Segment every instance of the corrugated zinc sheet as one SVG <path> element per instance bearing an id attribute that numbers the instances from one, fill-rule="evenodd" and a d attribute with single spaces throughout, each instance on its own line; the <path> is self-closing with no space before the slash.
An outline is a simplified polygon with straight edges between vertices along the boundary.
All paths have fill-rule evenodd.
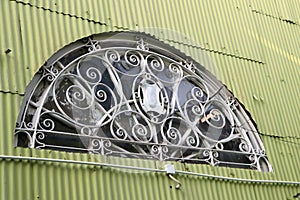
<path id="1" fill-rule="evenodd" d="M 106 158 L 95 155 L 33 150 L 13 147 L 13 135 L 15 123 L 26 86 L 40 66 L 56 51 L 71 42 L 94 33 L 119 30 L 136 30 L 149 32 L 191 56 L 205 66 L 223 82 L 245 106 L 257 124 L 269 158 L 274 169 L 274 173 L 260 173 L 255 171 L 197 165 L 176 164 L 176 169 L 222 176 L 252 179 L 300 181 L 300 125 L 300 108 L 299 104 L 300 88 L 300 4 L 298 0 L 282 1 L 265 0 L 231 1 L 216 0 L 208 1 L 186 0 L 145 1 L 135 0 L 129 2 L 124 0 L 108 1 L 91 0 L 77 1 L 1 0 L 0 6 L 0 154 L 89 161 L 162 169 L 165 163 L 151 161 L 131 160 L 116 158 Z M 279 184 L 260 184 L 228 181 L 176 174 L 176 176 L 183 184 L 180 190 L 174 189 L 176 184 L 163 173 L 123 170 L 106 167 L 94 167 L 81 165 L 34 161 L 23 161 L 3 159 L 0 162 L 0 199 L 153 199 L 292 199 L 300 190 L 299 186 Z"/>
<path id="2" fill-rule="evenodd" d="M 106 199 L 110 200 L 119 199 L 150 199 L 148 200 L 157 199 L 292 199 L 299 191 L 299 187 L 295 186 L 279 184 L 255 184 L 243 182 L 239 182 L 227 181 L 210 178 L 204 178 L 178 174 L 174 175 L 182 184 L 180 189 L 176 189 L 176 183 L 167 177 L 165 173 L 148 172 L 144 172 L 129 170 L 122 170 L 109 167 L 92 167 L 83 165 L 65 164 L 59 164 L 43 162 L 35 162 L 13 161 L 6 160 L 1 162 L 0 169 L 1 178 L 0 185 L 2 189 L 0 196 L 1 199 L 21 199 L 25 200 L 40 199 L 54 199 L 59 200 L 70 199 L 74 200 L 79 199 Z"/>

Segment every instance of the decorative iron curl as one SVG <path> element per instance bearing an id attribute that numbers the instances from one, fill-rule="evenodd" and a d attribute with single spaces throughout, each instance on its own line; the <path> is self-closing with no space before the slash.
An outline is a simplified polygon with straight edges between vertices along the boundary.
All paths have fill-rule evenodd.
<path id="1" fill-rule="evenodd" d="M 239 149 L 241 152 L 245 152 L 250 153 L 251 152 L 251 148 L 247 142 L 243 140 L 242 140 L 240 144 L 239 145 Z"/>
<path id="2" fill-rule="evenodd" d="M 198 147 L 199 145 L 199 141 L 200 143 L 199 137 L 197 135 L 191 136 L 191 135 L 186 138 L 186 142 L 187 146 L 192 147 Z"/>
<path id="3" fill-rule="evenodd" d="M 124 55 L 125 60 L 128 65 L 134 67 L 139 67 L 141 64 L 141 62 L 143 58 L 143 56 L 139 51 L 129 50 L 130 51 L 126 51 Z"/>
<path id="4" fill-rule="evenodd" d="M 151 54 L 150 53 L 147 57 L 146 55 L 145 61 L 146 59 L 146 63 L 148 63 L 148 68 L 150 71 L 154 70 L 156 72 L 161 72 L 163 71 L 165 67 L 164 68 L 164 63 L 162 59 L 159 57 L 155 55 Z"/>
<path id="5" fill-rule="evenodd" d="M 40 129 L 50 131 L 54 130 L 55 126 L 55 122 L 51 119 L 43 119 L 43 120 L 39 122 L 39 128 L 42 128 Z"/>
<path id="6" fill-rule="evenodd" d="M 186 101 L 183 107 L 183 111 L 180 112 L 183 112 L 184 119 L 185 119 L 189 122 L 195 125 L 199 120 L 202 115 L 203 115 L 204 111 L 204 109 L 201 103 L 200 102 L 193 99 L 189 99 L 191 100 Z"/>
<path id="7" fill-rule="evenodd" d="M 47 145 L 46 144 L 42 142 L 45 138 L 46 138 L 44 133 L 42 132 L 37 132 L 36 135 L 36 139 L 35 140 L 36 144 L 36 148 L 41 149 L 39 148 L 43 148 Z"/>
<path id="8" fill-rule="evenodd" d="M 105 53 L 105 57 L 108 61 L 113 62 L 119 62 L 120 60 L 120 55 L 118 51 L 114 50 L 107 50 Z"/>
<path id="9" fill-rule="evenodd" d="M 181 140 L 181 134 L 179 130 L 173 127 L 170 127 L 166 132 L 166 134 L 163 134 L 163 139 L 164 137 L 165 141 L 171 144 L 179 144 Z"/>
<path id="10" fill-rule="evenodd" d="M 102 72 L 106 69 L 104 65 L 102 64 L 105 62 L 101 57 L 94 55 L 89 55 L 79 60 L 75 68 L 78 76 L 83 80 L 84 80 L 90 84 L 94 84 L 99 83 L 102 79 Z"/>
<path id="11" fill-rule="evenodd" d="M 151 149 L 151 153 L 155 155 L 157 158 L 158 159 L 161 161 L 168 159 L 170 157 L 166 154 L 168 154 L 169 150 L 167 146 L 157 145 L 152 145 Z"/>
<path id="12" fill-rule="evenodd" d="M 118 139 L 125 140 L 127 139 L 128 135 L 127 131 L 123 128 L 119 128 L 115 131 L 112 130 L 111 133 L 113 137 Z"/>
<path id="13" fill-rule="evenodd" d="M 134 137 L 137 141 L 146 142 L 150 142 L 152 139 L 153 135 L 150 133 L 148 132 L 151 130 L 147 130 L 147 129 L 144 125 L 140 124 L 134 124 L 132 128 L 132 133 Z"/>
<path id="14" fill-rule="evenodd" d="M 86 107 L 80 107 L 78 102 L 83 102 L 87 98 L 83 88 L 79 86 L 75 85 L 72 85 L 67 89 L 66 94 L 67 102 L 71 104 L 74 107 L 82 109 L 86 109 L 87 108 L 91 106 L 88 104 L 86 104 Z M 75 90 L 75 92 L 71 91 L 74 90 Z"/>
<path id="15" fill-rule="evenodd" d="M 108 98 L 108 97 L 107 93 L 103 90 L 97 90 L 95 94 L 96 99 L 100 102 L 102 103 L 105 102 Z"/>

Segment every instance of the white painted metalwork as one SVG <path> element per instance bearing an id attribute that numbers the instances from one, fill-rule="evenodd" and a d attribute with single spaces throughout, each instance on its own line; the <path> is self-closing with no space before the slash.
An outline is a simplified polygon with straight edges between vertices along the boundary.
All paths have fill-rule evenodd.
<path id="1" fill-rule="evenodd" d="M 97 153 L 102 155 L 176 161 L 195 163 L 208 163 L 212 165 L 251 168 L 263 171 L 270 171 L 271 167 L 266 157 L 264 148 L 253 122 L 240 104 L 226 88 L 202 66 L 170 46 L 166 45 L 152 37 L 143 33 L 122 33 L 93 36 L 77 42 L 63 49 L 50 58 L 34 77 L 27 89 L 15 132 L 16 145 L 34 148 L 54 149 L 68 151 Z"/>

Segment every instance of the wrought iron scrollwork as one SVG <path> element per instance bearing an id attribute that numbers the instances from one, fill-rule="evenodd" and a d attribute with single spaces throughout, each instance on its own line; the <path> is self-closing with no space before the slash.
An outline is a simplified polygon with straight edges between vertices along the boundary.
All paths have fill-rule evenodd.
<path id="1" fill-rule="evenodd" d="M 88 38 L 87 43 L 54 58 L 37 73 L 29 87 L 29 93 L 24 101 L 19 117 L 15 133 L 16 145 L 34 148 L 41 148 L 80 152 L 90 152 L 104 155 L 177 161 L 195 163 L 207 163 L 213 165 L 228 166 L 250 168 L 266 171 L 272 169 L 265 155 L 262 143 L 252 122 L 243 109 L 227 89 L 219 84 L 215 77 L 194 63 L 187 64 L 185 56 L 179 55 L 174 56 L 171 52 L 173 48 L 166 49 L 147 42 L 144 38 L 153 38 L 145 34 L 137 38 L 132 36 L 132 40 L 116 40 Z M 265 164 L 266 168 L 261 168 L 261 162 Z M 130 35 L 135 33 L 126 33 Z"/>

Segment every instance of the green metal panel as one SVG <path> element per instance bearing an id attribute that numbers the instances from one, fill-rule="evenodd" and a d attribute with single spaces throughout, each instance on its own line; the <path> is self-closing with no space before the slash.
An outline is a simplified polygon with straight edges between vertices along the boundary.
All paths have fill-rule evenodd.
<path id="1" fill-rule="evenodd" d="M 70 153 L 18 148 L 13 148 L 13 134 L 16 120 L 26 86 L 40 66 L 56 51 L 71 42 L 94 33 L 121 30 L 134 30 L 143 31 L 153 34 L 191 56 L 205 66 L 223 82 L 245 106 L 257 124 L 269 158 L 274 169 L 273 173 L 260 173 L 256 171 L 199 165 L 175 163 L 175 169 L 236 178 L 291 181 L 300 181 L 300 137 L 299 133 L 300 109 L 299 103 L 300 89 L 300 14 L 300 2 L 296 0 L 284 1 L 265 0 L 227 1 L 219 0 L 205 1 L 187 0 L 144 1 L 136 0 L 128 2 L 124 0 L 110 1 L 89 0 L 77 1 L 1 0 L 0 8 L 0 155 L 9 155 L 87 161 L 158 169 L 162 169 L 166 163 L 151 161 L 103 157 L 96 155 Z M 173 175 L 183 183 L 180 190 L 175 189 L 175 183 L 167 177 L 165 173 L 129 170 L 73 164 L 36 161 L 22 161 L 14 159 L 0 159 L 0 199 L 154 199 L 292 199 L 300 190 L 300 186 L 281 184 L 265 184 L 241 182 L 179 174 Z"/>
<path id="2" fill-rule="evenodd" d="M 127 171 L 108 168 L 99 168 L 89 167 L 82 165 L 74 165 L 39 163 L 5 161 L 1 162 L 0 175 L 5 179 L 1 179 L 1 187 L 7 190 L 2 190 L 1 194 L 1 199 L 63 199 L 125 199 L 224 199 L 286 199 L 291 198 L 299 191 L 299 187 L 276 184 L 251 184 L 243 182 L 238 182 L 224 181 L 213 179 L 205 179 L 197 177 L 184 175 L 175 175 L 182 183 L 181 189 L 177 190 L 174 183 L 168 179 L 166 175 L 153 172 L 145 172 L 137 173 L 133 171 Z"/>

